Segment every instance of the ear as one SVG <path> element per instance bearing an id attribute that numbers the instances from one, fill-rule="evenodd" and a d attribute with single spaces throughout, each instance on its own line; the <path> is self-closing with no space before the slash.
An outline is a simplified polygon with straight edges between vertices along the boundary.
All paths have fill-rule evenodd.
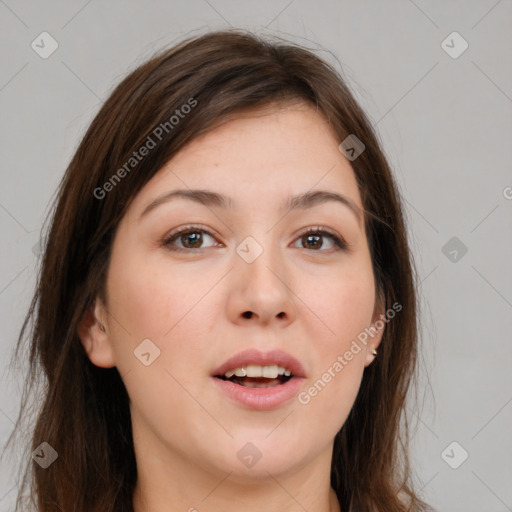
<path id="1" fill-rule="evenodd" d="M 107 320 L 107 312 L 105 307 L 99 298 L 96 298 L 94 305 L 86 311 L 79 323 L 77 329 L 77 333 L 86 352 L 89 358 L 94 365 L 104 368 L 110 368 L 115 366 L 115 360 L 110 338 Z"/>
<path id="2" fill-rule="evenodd" d="M 372 351 L 377 351 L 382 339 L 386 325 L 385 304 L 385 300 L 378 298 L 373 313 L 371 326 L 368 330 L 373 334 L 369 336 L 366 346 L 366 356 L 365 367 L 369 366 L 374 361 L 377 356 Z"/>

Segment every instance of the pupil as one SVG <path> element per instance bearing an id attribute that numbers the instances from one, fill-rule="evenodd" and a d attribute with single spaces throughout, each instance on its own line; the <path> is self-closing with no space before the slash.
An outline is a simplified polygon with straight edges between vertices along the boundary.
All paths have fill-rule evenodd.
<path id="1" fill-rule="evenodd" d="M 193 233 L 187 234 L 185 236 L 186 241 L 185 245 L 187 246 L 187 244 L 194 246 L 201 243 L 202 236 L 201 234 L 196 232 L 197 233 Z"/>
<path id="2" fill-rule="evenodd" d="M 308 244 L 310 241 L 314 241 L 315 238 L 317 242 L 320 240 L 320 236 L 318 235 L 309 235 L 307 236 Z M 322 245 L 321 240 L 320 243 L 318 246 L 319 249 Z M 316 247 L 314 244 L 312 245 L 309 246 L 311 247 Z"/>

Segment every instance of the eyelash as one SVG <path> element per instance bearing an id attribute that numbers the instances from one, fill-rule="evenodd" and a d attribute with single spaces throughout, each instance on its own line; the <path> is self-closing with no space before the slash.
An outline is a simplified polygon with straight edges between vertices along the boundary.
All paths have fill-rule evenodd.
<path id="1" fill-rule="evenodd" d="M 189 248 L 173 247 L 172 243 L 183 235 L 191 233 L 195 233 L 199 232 L 208 234 L 210 237 L 215 238 L 214 235 L 200 226 L 188 225 L 173 233 L 165 237 L 162 242 L 162 246 L 173 252 L 192 252 L 199 251 L 207 248 Z M 333 251 L 348 250 L 350 246 L 340 237 L 324 226 L 316 226 L 318 227 L 309 228 L 298 235 L 297 239 L 310 235 L 318 235 L 331 238 L 333 241 L 335 246 Z M 327 252 L 329 251 L 316 250 L 312 249 L 313 252 Z"/>

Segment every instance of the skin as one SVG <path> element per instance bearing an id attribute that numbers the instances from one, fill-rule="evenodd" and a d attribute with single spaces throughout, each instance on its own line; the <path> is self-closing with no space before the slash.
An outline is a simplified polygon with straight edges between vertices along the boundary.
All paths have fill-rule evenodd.
<path id="1" fill-rule="evenodd" d="M 113 245 L 107 281 L 107 304 L 98 301 L 82 321 L 78 332 L 90 360 L 99 367 L 117 367 L 129 393 L 138 477 L 134 498 L 135 512 L 202 511 L 244 511 L 340 510 L 329 480 L 333 441 L 353 406 L 365 368 L 375 359 L 371 352 L 380 343 L 382 331 L 375 335 L 331 381 L 304 406 L 295 398 L 271 411 L 252 411 L 231 401 L 212 384 L 210 375 L 222 362 L 244 349 L 255 348 L 264 351 L 278 348 L 289 352 L 303 364 L 307 376 L 300 391 L 306 390 L 346 352 L 359 333 L 373 324 L 385 310 L 376 302 L 374 277 L 364 227 L 347 206 L 331 201 L 284 215 L 280 210 L 288 196 L 319 189 L 343 194 L 362 209 L 361 199 L 351 164 L 338 149 L 339 141 L 323 117 L 311 106 L 296 102 L 243 114 L 191 142 L 176 155 L 140 190 L 120 223 Z M 182 198 L 163 203 L 140 218 L 145 207 L 159 196 L 175 189 L 207 189 L 229 196 L 235 204 L 232 210 L 204 205 Z M 173 245 L 183 252 L 173 252 L 162 243 L 167 234 L 193 223 L 204 229 L 202 245 L 186 236 L 176 238 Z M 305 228 L 324 226 L 343 237 L 351 249 L 338 251 L 329 235 L 309 243 L 301 233 Z M 234 250 L 249 235 L 263 247 L 263 253 L 250 265 Z M 133 354 L 143 339 L 150 339 L 160 350 L 160 356 L 146 367 Z M 251 469 L 244 466 L 236 454 L 248 441 L 255 445 L 263 456 Z"/>

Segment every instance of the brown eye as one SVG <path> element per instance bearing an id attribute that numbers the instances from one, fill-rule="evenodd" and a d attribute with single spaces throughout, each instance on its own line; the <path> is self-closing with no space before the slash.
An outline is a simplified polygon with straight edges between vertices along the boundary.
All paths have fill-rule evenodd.
<path id="1" fill-rule="evenodd" d="M 322 235 L 317 234 L 311 235 L 303 235 L 302 238 L 304 245 L 305 248 L 316 249 L 321 249 L 323 245 L 323 242 Z"/>
<path id="2" fill-rule="evenodd" d="M 180 235 L 179 238 L 185 248 L 199 248 L 202 243 L 202 233 L 198 231 L 199 232 L 188 232 Z"/>
<path id="3" fill-rule="evenodd" d="M 300 239 L 302 243 L 302 248 L 309 249 L 319 252 L 325 252 L 330 249 L 339 250 L 346 249 L 347 247 L 346 243 L 338 236 L 323 228 L 315 228 L 307 231 L 300 236 Z M 329 239 L 330 241 L 325 249 L 325 239 Z"/>
<path id="4" fill-rule="evenodd" d="M 190 227 L 186 227 L 166 238 L 163 243 L 166 248 L 172 251 L 182 251 L 207 248 L 203 244 L 210 238 L 214 240 L 212 235 L 203 229 Z"/>

